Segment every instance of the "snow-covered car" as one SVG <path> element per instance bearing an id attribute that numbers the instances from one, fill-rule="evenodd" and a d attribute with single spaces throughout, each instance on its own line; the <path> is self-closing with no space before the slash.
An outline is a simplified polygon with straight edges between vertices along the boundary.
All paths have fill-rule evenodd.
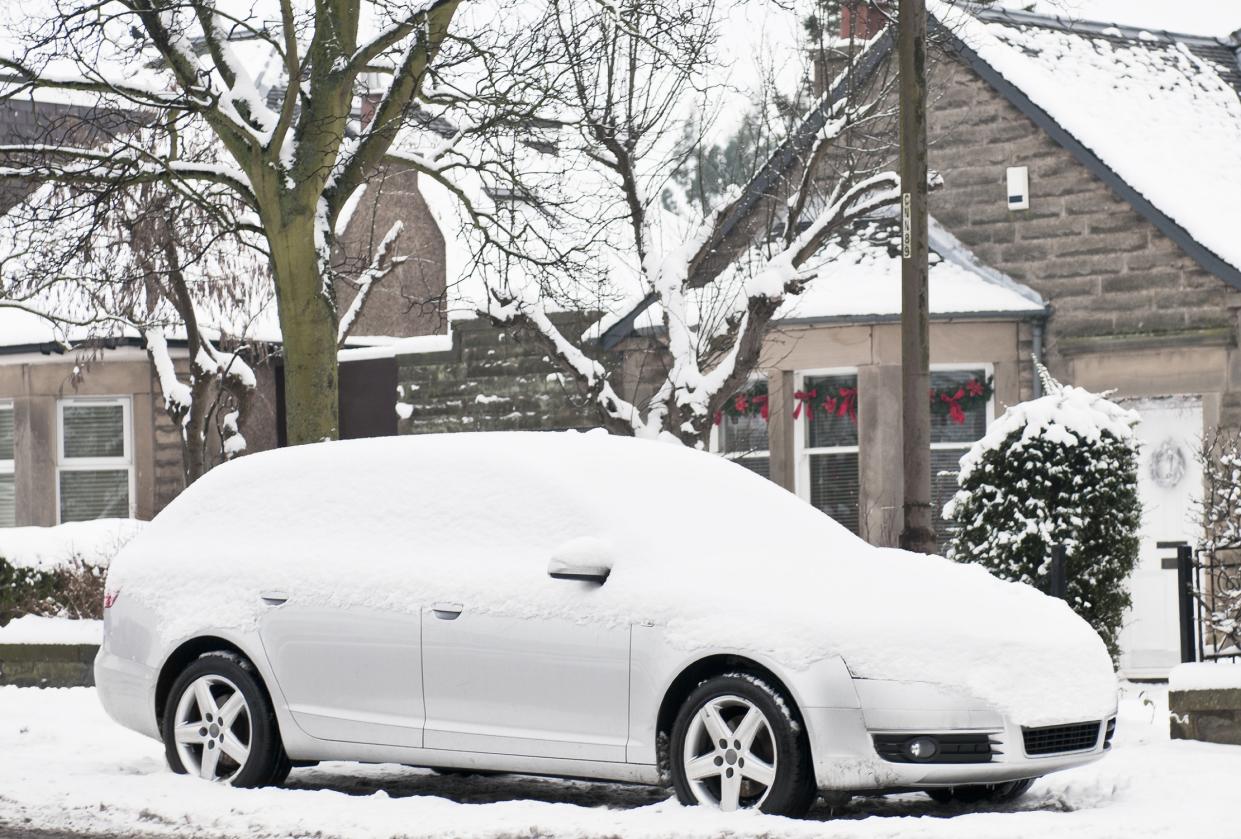
<path id="1" fill-rule="evenodd" d="M 788 492 L 723 458 L 663 443 L 571 432 L 433 435 L 320 444 L 251 455 L 213 470 L 183 493 L 117 556 L 109 573 L 104 642 L 94 665 L 99 697 L 115 721 L 164 742 L 171 769 L 239 786 L 280 784 L 293 766 L 321 760 L 388 762 L 445 769 L 531 773 L 673 785 L 682 802 L 797 815 L 820 793 L 923 789 L 940 798 L 1013 798 L 1038 776 L 1098 759 L 1108 750 L 1114 725 L 1117 682 L 1099 637 L 1062 602 L 973 566 L 869 545 Z"/>

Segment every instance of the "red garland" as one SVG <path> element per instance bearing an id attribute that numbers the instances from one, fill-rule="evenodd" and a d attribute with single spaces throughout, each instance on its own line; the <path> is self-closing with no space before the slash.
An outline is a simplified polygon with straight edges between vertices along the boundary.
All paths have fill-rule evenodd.
<path id="1" fill-rule="evenodd" d="M 813 389 L 808 391 L 803 391 L 799 390 L 794 392 L 795 407 L 793 413 L 793 419 L 799 419 L 804 408 L 808 420 L 812 419 L 814 407 L 813 402 L 817 397 L 817 389 Z"/>

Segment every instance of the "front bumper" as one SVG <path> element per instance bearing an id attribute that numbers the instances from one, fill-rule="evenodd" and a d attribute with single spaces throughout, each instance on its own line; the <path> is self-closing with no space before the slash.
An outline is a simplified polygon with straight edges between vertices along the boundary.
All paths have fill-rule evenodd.
<path id="1" fill-rule="evenodd" d="M 1109 720 L 1115 720 L 1115 711 L 1098 722 L 1096 738 L 1087 746 L 1050 754 L 1027 754 L 1022 726 L 978 702 L 934 685 L 855 680 L 860 708 L 810 708 L 803 711 L 811 739 L 817 784 L 822 791 L 875 791 L 999 783 L 1037 777 L 1099 760 L 1110 747 L 1106 744 Z M 875 735 L 892 735 L 891 741 L 923 735 L 963 735 L 981 735 L 991 746 L 989 758 L 973 762 L 909 762 L 882 758 L 876 748 Z"/>

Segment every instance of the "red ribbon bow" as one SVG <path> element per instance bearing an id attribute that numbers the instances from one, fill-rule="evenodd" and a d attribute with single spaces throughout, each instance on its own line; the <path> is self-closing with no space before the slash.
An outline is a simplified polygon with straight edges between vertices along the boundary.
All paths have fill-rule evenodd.
<path id="1" fill-rule="evenodd" d="M 960 404 L 960 400 L 965 396 L 965 392 L 964 388 L 959 388 L 955 395 L 950 396 L 946 393 L 940 394 L 940 399 L 948 405 L 949 418 L 956 424 L 964 424 L 966 416 Z"/>
<path id="2" fill-rule="evenodd" d="M 813 416 L 813 407 L 812 403 L 817 397 L 817 389 L 813 389 L 809 391 L 794 391 L 794 397 L 796 404 L 793 413 L 793 418 L 798 420 L 804 408 L 808 420 Z"/>
<path id="3" fill-rule="evenodd" d="M 767 420 L 769 416 L 768 396 L 764 395 L 756 395 L 751 399 L 751 404 L 760 406 L 760 414 L 763 420 Z"/>

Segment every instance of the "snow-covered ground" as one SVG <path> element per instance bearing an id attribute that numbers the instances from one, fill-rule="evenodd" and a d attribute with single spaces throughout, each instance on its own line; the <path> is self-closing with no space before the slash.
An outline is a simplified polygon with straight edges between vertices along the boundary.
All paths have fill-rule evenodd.
<path id="1" fill-rule="evenodd" d="M 371 837 L 818 837 L 941 837 L 955 839 L 1194 837 L 1198 839 L 1236 838 L 1236 779 L 1241 776 L 1241 747 L 1168 740 L 1165 689 L 1125 685 L 1114 753 L 1100 763 L 1045 778 L 1020 802 L 1007 806 L 939 806 L 920 794 L 855 800 L 833 811 L 822 804 L 801 821 L 751 814 L 723 814 L 679 806 L 662 790 L 612 784 L 568 782 L 519 776 L 451 777 L 393 765 L 369 766 L 336 762 L 294 771 L 286 789 L 236 790 L 170 774 L 165 768 L 161 746 L 108 721 L 89 688 L 50 690 L 0 688 L 0 827 L 36 828 L 134 836 Z"/>
<path id="2" fill-rule="evenodd" d="M 72 619 L 26 615 L 17 618 L 4 626 L 0 626 L 0 644 L 101 644 L 104 623 L 100 620 Z"/>

